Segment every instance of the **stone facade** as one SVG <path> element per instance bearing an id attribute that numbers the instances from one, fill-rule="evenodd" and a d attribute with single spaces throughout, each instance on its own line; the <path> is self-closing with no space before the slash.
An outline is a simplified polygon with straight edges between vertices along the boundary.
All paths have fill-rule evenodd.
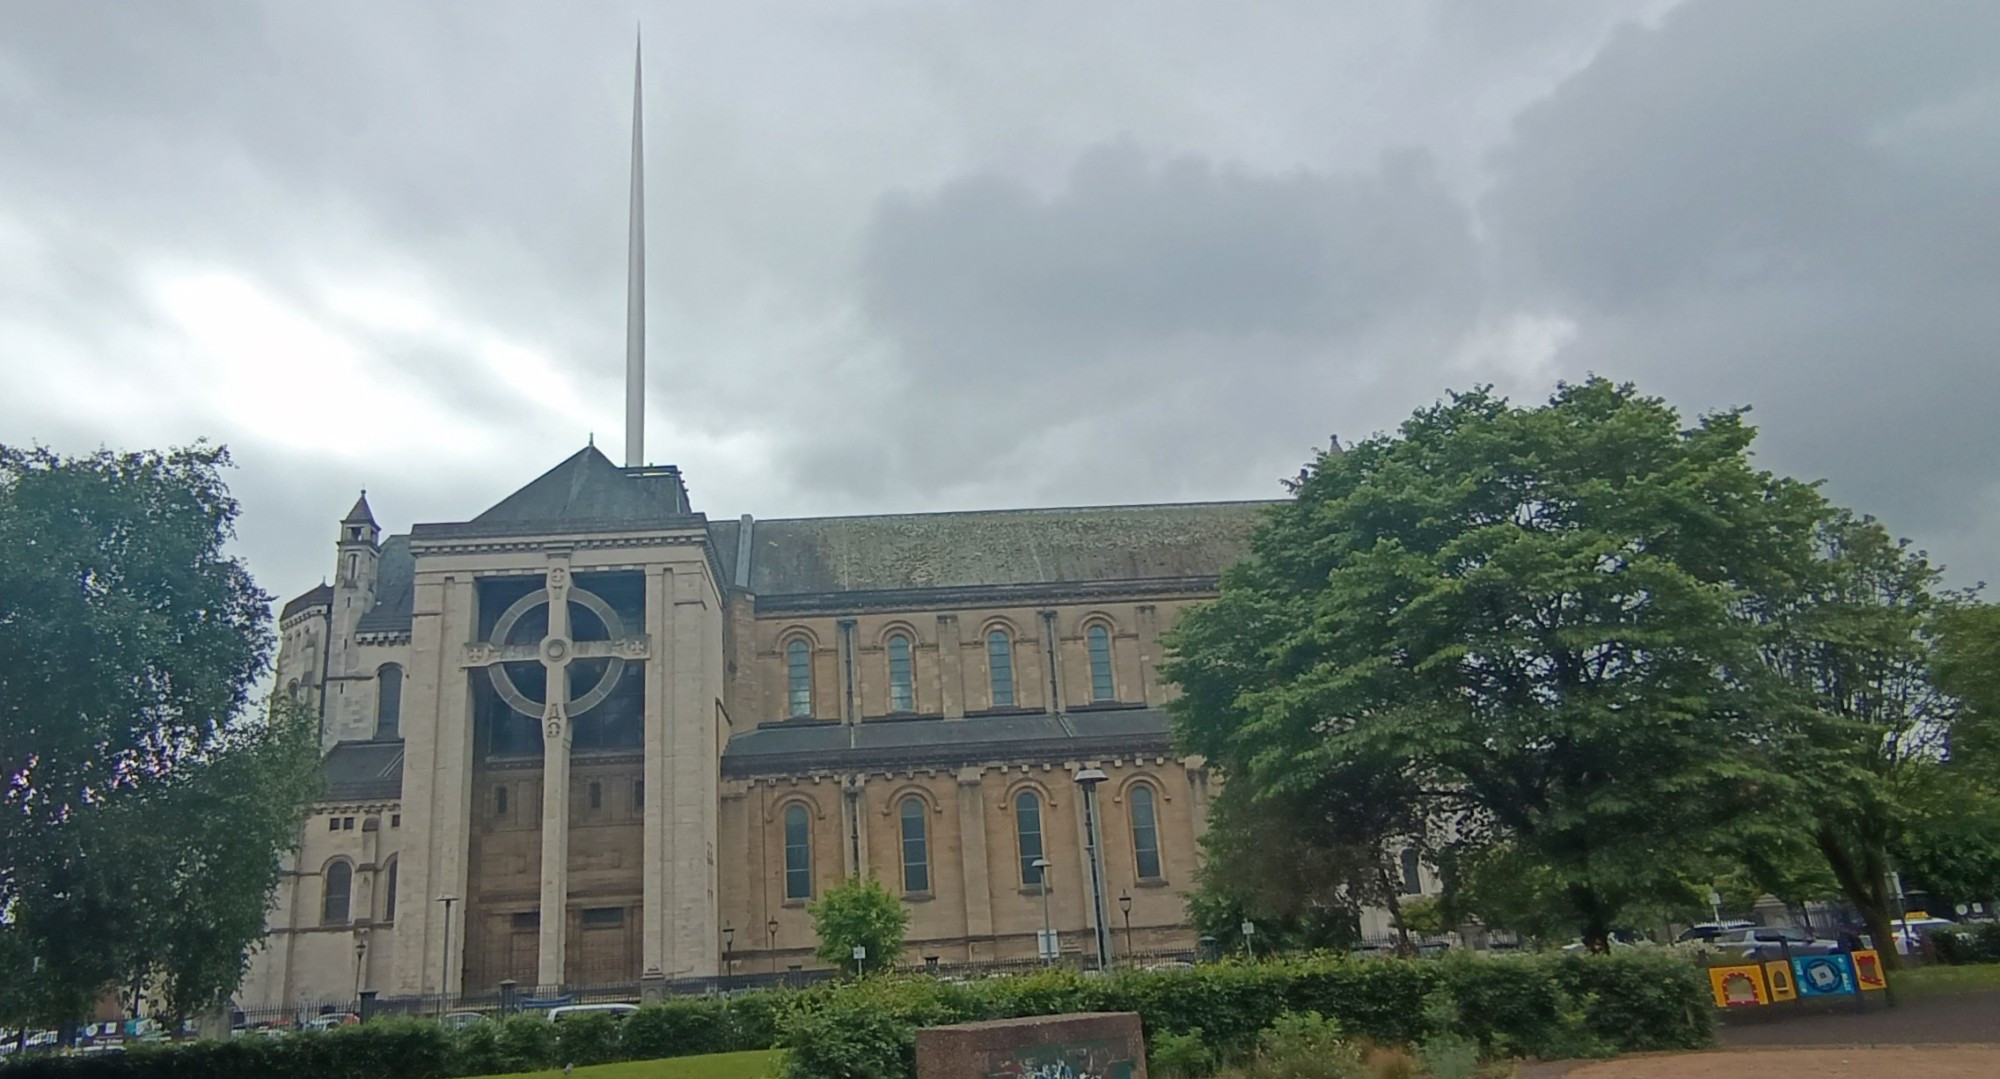
<path id="1" fill-rule="evenodd" d="M 1176 756 L 1167 737 L 1159 638 L 1186 605 L 1212 595 L 1220 569 L 1241 555 L 1260 503 L 714 522 L 693 511 L 675 469 L 617 467 L 587 448 L 468 523 L 425 524 L 385 538 L 364 497 L 339 525 L 334 579 L 285 605 L 277 686 L 320 709 L 328 793 L 305 828 L 238 1001 L 250 1005 L 348 998 L 359 986 L 389 996 L 488 991 L 506 979 L 541 990 L 816 967 L 806 902 L 851 873 L 872 872 L 910 906 L 905 963 L 1033 959 L 1045 912 L 1067 954 L 1094 950 L 1079 768 L 1096 768 L 1107 896 L 1113 954 L 1193 948 L 1181 896 L 1193 883 L 1211 779 L 1201 759 Z M 1047 892 L 1034 880 L 1036 855 L 1046 860 Z"/>

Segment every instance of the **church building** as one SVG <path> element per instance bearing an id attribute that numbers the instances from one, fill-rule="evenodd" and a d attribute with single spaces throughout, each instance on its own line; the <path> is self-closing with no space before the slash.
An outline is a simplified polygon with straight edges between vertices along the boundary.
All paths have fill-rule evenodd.
<path id="1" fill-rule="evenodd" d="M 1160 676 L 1161 636 L 1185 606 L 1214 594 L 1221 569 L 1242 555 L 1262 503 L 1181 504 L 766 520 L 709 518 L 695 509 L 674 466 L 618 465 L 588 446 L 467 522 L 423 523 L 385 537 L 364 495 L 339 524 L 334 578 L 282 608 L 278 686 L 321 714 L 326 792 L 308 820 L 238 1002 L 251 1007 L 319 1000 L 492 992 L 505 980 L 542 993 L 820 966 L 807 903 L 852 874 L 873 874 L 910 912 L 902 965 L 1036 959 L 1046 918 L 1065 962 L 1095 963 L 1102 920 L 1111 959 L 1195 948 L 1182 897 L 1193 885 L 1211 780 L 1202 760 L 1173 751 Z M 1095 784 L 1102 904 L 1094 903 L 1080 770 L 1102 771 Z"/>

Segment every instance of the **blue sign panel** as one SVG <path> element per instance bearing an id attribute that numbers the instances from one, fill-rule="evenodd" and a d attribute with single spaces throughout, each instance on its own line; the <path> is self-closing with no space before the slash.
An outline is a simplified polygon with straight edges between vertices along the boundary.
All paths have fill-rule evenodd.
<path id="1" fill-rule="evenodd" d="M 1848 994 L 1855 993 L 1854 973 L 1850 955 L 1845 954 L 1793 957 L 1792 962 L 1797 992 L 1802 997 Z"/>

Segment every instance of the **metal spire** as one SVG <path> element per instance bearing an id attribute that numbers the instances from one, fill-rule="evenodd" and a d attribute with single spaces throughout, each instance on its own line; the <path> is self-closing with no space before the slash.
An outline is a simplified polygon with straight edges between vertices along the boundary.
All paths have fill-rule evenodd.
<path id="1" fill-rule="evenodd" d="M 628 253 L 628 307 L 627 311 L 625 461 L 628 468 L 645 465 L 644 442 L 645 383 L 645 277 L 642 115 L 642 80 L 640 46 L 635 36 L 635 47 Z"/>

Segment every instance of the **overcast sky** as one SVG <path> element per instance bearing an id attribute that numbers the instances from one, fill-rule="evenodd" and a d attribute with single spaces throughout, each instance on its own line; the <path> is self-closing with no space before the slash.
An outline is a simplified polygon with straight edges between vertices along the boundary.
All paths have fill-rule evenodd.
<path id="1" fill-rule="evenodd" d="M 1400 2 L 812 2 L 106 3 L 0 0 L 0 440 L 74 452 L 218 439 L 237 454 L 242 546 L 266 588 L 289 597 L 331 572 L 334 523 L 364 485 L 386 528 L 472 516 L 595 437 L 615 460 L 621 444 L 625 201 L 634 22 L 644 20 L 649 199 L 649 457 L 683 466 L 697 507 L 715 518 L 1269 496 L 1333 432 L 1352 442 L 1448 391 L 1487 381 L 1524 400 L 1589 371 L 1636 382 L 1694 412 L 1749 403 L 1766 466 L 1810 478 L 1933 551 L 1963 584 L 2000 573 L 2000 4 L 1981 0 L 1404 0 Z"/>

